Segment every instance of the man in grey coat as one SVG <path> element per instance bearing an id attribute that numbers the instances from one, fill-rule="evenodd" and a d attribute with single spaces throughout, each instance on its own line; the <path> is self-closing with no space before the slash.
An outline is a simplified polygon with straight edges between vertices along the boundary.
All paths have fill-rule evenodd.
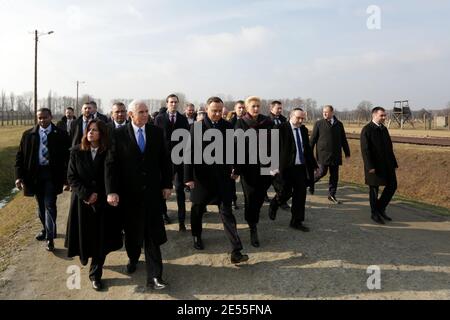
<path id="1" fill-rule="evenodd" d="M 314 151 L 314 147 L 317 146 L 316 151 L 316 158 L 319 165 L 319 169 L 315 175 L 315 182 L 318 182 L 322 178 L 330 171 L 329 186 L 329 192 L 328 199 L 335 204 L 340 204 L 341 202 L 336 199 L 336 195 L 339 177 L 339 168 L 342 164 L 342 150 L 344 151 L 346 159 L 350 157 L 350 151 L 343 124 L 334 116 L 334 108 L 330 105 L 326 105 L 323 109 L 323 118 L 315 123 L 311 137 L 311 147 Z"/>

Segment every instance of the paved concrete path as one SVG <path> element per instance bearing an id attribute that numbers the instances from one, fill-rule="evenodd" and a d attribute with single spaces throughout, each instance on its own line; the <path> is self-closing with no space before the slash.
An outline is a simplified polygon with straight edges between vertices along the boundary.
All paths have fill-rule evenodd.
<path id="1" fill-rule="evenodd" d="M 147 291 L 144 286 L 146 278 L 142 255 L 137 272 L 131 276 L 125 273 L 126 254 L 123 250 L 110 254 L 107 258 L 104 273 L 104 281 L 107 288 L 104 292 L 96 292 L 91 288 L 88 278 L 88 267 L 82 267 L 77 259 L 69 259 L 63 246 L 64 234 L 60 234 L 56 242 L 57 250 L 53 253 L 46 252 L 43 243 L 34 241 L 34 235 L 39 229 L 38 220 L 29 231 L 30 242 L 14 256 L 8 269 L 0 275 L 0 299 L 309 299 L 450 299 L 450 222 L 448 218 L 432 214 L 401 203 L 393 203 L 387 210 L 395 221 L 384 226 L 374 224 L 369 218 L 368 195 L 352 187 L 341 187 L 339 196 L 345 203 L 341 205 L 330 205 L 326 197 L 326 184 L 319 184 L 315 196 L 308 195 L 306 224 L 311 228 L 311 233 L 304 233 L 288 228 L 290 213 L 280 210 L 276 221 L 269 221 L 267 214 L 267 204 L 262 208 L 259 230 L 261 247 L 257 249 L 250 246 L 248 229 L 245 223 L 242 209 L 236 212 L 239 230 L 246 251 L 250 256 L 249 262 L 238 267 L 229 263 L 229 244 L 224 233 L 215 207 L 209 207 L 210 213 L 205 215 L 204 239 L 206 250 L 202 252 L 193 249 L 191 233 L 178 233 L 177 223 L 167 226 L 169 241 L 162 247 L 164 262 L 164 277 L 170 284 L 170 288 L 162 292 Z M 369 290 L 367 286 L 367 267 L 377 265 L 381 271 L 381 290 Z M 65 231 L 70 194 L 66 193 L 59 198 L 58 230 Z M 67 288 L 68 270 L 71 266 L 81 267 L 81 287 L 73 290 Z M 175 221 L 174 202 L 169 202 L 170 215 Z M 242 207 L 242 194 L 238 196 Z"/>

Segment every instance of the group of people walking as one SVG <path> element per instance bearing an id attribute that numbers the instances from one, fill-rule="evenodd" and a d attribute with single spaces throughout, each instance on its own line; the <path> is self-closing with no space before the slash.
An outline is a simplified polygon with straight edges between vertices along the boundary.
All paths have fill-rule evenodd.
<path id="1" fill-rule="evenodd" d="M 98 112 L 95 102 L 88 102 L 83 105 L 80 116 L 76 119 L 72 108 L 67 108 L 65 116 L 56 125 L 52 123 L 52 111 L 43 107 L 37 111 L 38 124 L 23 134 L 17 154 L 15 167 L 17 187 L 24 190 L 24 195 L 36 197 L 42 229 L 35 239 L 46 242 L 46 249 L 53 252 L 56 235 L 57 195 L 66 190 L 72 191 L 65 242 L 69 257 L 79 256 L 81 264 L 86 265 L 91 257 L 89 276 L 94 290 L 103 289 L 102 272 L 107 254 L 125 246 L 128 258 L 126 269 L 129 274 L 135 273 L 143 247 L 146 261 L 147 286 L 156 290 L 163 289 L 168 285 L 163 279 L 163 266 L 160 246 L 167 241 L 165 224 L 171 223 L 166 204 L 175 186 L 179 231 L 186 232 L 186 190 L 189 194 L 191 202 L 190 222 L 194 249 L 204 250 L 202 219 L 208 205 L 217 205 L 231 249 L 230 261 L 235 265 L 250 259 L 244 252 L 233 210 L 237 209 L 236 181 L 239 177 L 244 195 L 244 215 L 250 231 L 250 244 L 256 248 L 261 245 L 258 230 L 260 212 L 270 187 L 274 185 L 275 195 L 270 201 L 268 217 L 275 221 L 279 208 L 289 208 L 287 201 L 292 199 L 290 228 L 308 233 L 309 229 L 304 223 L 307 189 L 314 194 L 314 184 L 330 172 L 328 200 L 337 205 L 341 203 L 336 197 L 342 154 L 350 158 L 350 150 L 343 125 L 334 114 L 333 106 L 328 105 L 323 108 L 323 119 L 316 122 L 310 135 L 304 123 L 307 114 L 300 108 L 293 108 L 286 119 L 282 114 L 282 102 L 276 101 L 271 102 L 269 115 L 261 115 L 261 100 L 255 96 L 237 102 L 233 111 L 227 115 L 223 101 L 217 97 L 208 98 L 205 109 L 196 110 L 192 104 L 186 105 L 184 114 L 179 111 L 179 98 L 173 94 L 166 98 L 166 108 L 150 116 L 148 107 L 143 101 L 135 100 L 127 108 L 121 101 L 113 104 L 110 119 Z M 259 159 L 256 163 L 249 161 L 251 157 L 248 139 L 244 162 L 231 164 L 224 163 L 188 162 L 174 165 L 170 155 L 177 142 L 172 141 L 172 133 L 178 129 L 190 130 L 191 141 L 195 141 L 195 123 L 200 123 L 202 135 L 213 128 L 223 136 L 223 154 L 227 153 L 227 130 L 278 130 L 279 167 L 268 175 L 263 175 L 261 170 L 265 165 Z M 395 171 L 397 164 L 388 131 L 384 125 L 386 111 L 378 106 L 372 110 L 373 120 L 361 131 L 361 150 L 365 168 L 366 182 L 370 187 L 371 218 L 382 225 L 391 219 L 385 211 L 397 187 Z M 201 141 L 201 151 L 207 149 L 213 141 Z M 385 186 L 382 195 L 378 198 L 379 186 Z"/>

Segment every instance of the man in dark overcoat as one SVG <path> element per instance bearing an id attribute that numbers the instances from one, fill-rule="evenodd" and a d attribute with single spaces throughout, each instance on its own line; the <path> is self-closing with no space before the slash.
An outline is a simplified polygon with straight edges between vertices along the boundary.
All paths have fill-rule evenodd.
<path id="1" fill-rule="evenodd" d="M 350 150 L 342 122 L 338 120 L 334 114 L 334 108 L 330 105 L 326 105 L 323 109 L 323 118 L 315 123 L 310 140 L 312 151 L 316 146 L 316 158 L 320 168 L 315 176 L 315 181 L 316 183 L 330 171 L 329 184 L 329 189 L 328 200 L 336 204 L 340 204 L 341 202 L 337 200 L 336 195 L 339 177 L 339 168 L 342 164 L 342 150 L 344 151 L 346 159 L 350 157 Z"/>
<path id="2" fill-rule="evenodd" d="M 388 130 L 384 125 L 386 118 L 386 110 L 381 107 L 377 107 L 372 110 L 372 121 L 362 129 L 360 141 L 361 145 L 361 151 L 364 163 L 365 182 L 369 187 L 369 195 L 371 210 L 371 219 L 380 224 L 393 220 L 386 214 L 386 208 L 394 195 L 397 188 L 396 170 L 398 167 L 397 161 L 393 149 L 393 145 Z M 379 190 L 379 186 L 385 186 L 380 198 L 378 198 Z"/>
<path id="3" fill-rule="evenodd" d="M 236 264 L 248 260 L 248 255 L 241 255 L 242 244 L 237 231 L 236 219 L 233 214 L 232 210 L 233 186 L 234 182 L 232 178 L 237 178 L 232 175 L 232 164 L 226 164 L 227 149 L 226 134 L 226 130 L 233 130 L 232 124 L 222 118 L 223 106 L 223 101 L 217 97 L 211 97 L 207 102 L 207 110 L 208 116 L 191 128 L 191 133 L 192 151 L 196 150 L 195 145 L 198 144 L 204 155 L 204 151 L 212 142 L 203 141 L 203 135 L 209 130 L 216 129 L 216 133 L 222 137 L 222 144 L 216 147 L 223 149 L 222 158 L 211 164 L 206 163 L 203 157 L 200 163 L 189 163 L 185 164 L 184 173 L 184 178 L 186 185 L 190 187 L 192 204 L 191 213 L 191 222 L 192 234 L 194 238 L 194 248 L 198 250 L 204 250 L 202 238 L 202 218 L 205 206 L 211 203 L 219 205 L 219 213 L 223 223 L 225 233 L 231 244 L 232 249 L 231 258 L 231 262 Z M 195 126 L 200 126 L 201 130 L 196 133 Z M 234 140 L 230 146 L 234 147 Z M 193 153 L 191 158 L 194 159 Z"/>
<path id="4" fill-rule="evenodd" d="M 57 196 L 63 192 L 63 187 L 66 181 L 66 177 L 69 154 L 70 143 L 69 138 L 66 132 L 58 128 L 51 122 L 52 116 L 50 109 L 42 108 L 37 111 L 38 125 L 24 132 L 20 144 L 16 157 L 15 167 L 16 187 L 24 190 L 24 195 L 30 197 L 35 196 L 38 204 L 38 212 L 42 225 L 42 229 L 35 239 L 39 241 L 47 241 L 46 249 L 49 251 L 54 251 L 54 239 L 57 235 L 56 227 L 57 209 L 56 204 Z"/>
<path id="5" fill-rule="evenodd" d="M 130 122 L 125 126 L 115 130 L 114 144 L 108 157 L 106 167 L 106 191 L 108 195 L 108 203 L 113 206 L 118 206 L 119 200 L 124 220 L 125 240 L 125 245 L 129 261 L 127 268 L 128 273 L 134 273 L 141 253 L 141 247 L 144 246 L 147 271 L 147 286 L 156 289 L 164 289 L 167 285 L 162 278 L 163 267 L 160 246 L 167 241 L 162 212 L 163 201 L 170 196 L 172 188 L 171 176 L 172 174 L 170 161 L 162 130 L 148 123 L 148 107 L 144 102 L 135 100 L 130 104 L 129 109 Z"/>

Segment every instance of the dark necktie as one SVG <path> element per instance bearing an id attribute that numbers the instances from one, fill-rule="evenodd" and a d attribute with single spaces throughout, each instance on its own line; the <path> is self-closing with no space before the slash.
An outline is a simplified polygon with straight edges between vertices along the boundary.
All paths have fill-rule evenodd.
<path id="1" fill-rule="evenodd" d="M 175 124 L 175 116 L 176 115 L 172 114 L 169 116 L 171 117 L 170 121 L 172 126 L 176 125 Z"/>
<path id="2" fill-rule="evenodd" d="M 302 147 L 302 144 L 300 136 L 300 128 L 295 128 L 296 136 L 297 151 L 299 156 L 300 162 L 303 164 L 305 164 L 304 155 Z"/>

